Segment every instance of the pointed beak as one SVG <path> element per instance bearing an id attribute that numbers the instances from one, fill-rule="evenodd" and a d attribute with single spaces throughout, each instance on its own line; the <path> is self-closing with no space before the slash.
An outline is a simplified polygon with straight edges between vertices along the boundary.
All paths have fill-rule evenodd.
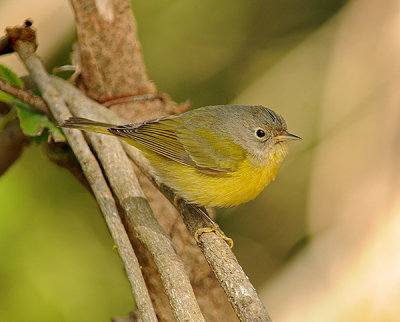
<path id="1" fill-rule="evenodd" d="M 301 140 L 302 138 L 293 134 L 290 133 L 286 131 L 285 130 L 282 134 L 274 137 L 272 138 L 279 142 L 286 141 L 297 140 Z"/>

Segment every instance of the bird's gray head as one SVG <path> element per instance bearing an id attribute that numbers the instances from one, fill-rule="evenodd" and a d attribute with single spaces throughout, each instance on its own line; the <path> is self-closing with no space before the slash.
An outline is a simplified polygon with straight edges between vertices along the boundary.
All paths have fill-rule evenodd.
<path id="1" fill-rule="evenodd" d="M 231 136 L 236 143 L 243 147 L 246 151 L 257 159 L 264 160 L 278 143 L 281 151 L 286 154 L 287 150 L 287 141 L 300 138 L 288 132 L 286 123 L 282 116 L 267 108 L 262 106 L 244 106 L 238 105 L 229 108 L 229 114 L 224 122 L 225 124 L 225 130 L 230 132 Z"/>

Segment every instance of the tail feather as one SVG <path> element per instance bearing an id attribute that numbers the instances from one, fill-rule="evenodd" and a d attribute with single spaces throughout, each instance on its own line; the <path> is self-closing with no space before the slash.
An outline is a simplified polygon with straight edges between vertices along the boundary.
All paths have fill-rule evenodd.
<path id="1" fill-rule="evenodd" d="M 114 135 L 107 130 L 110 128 L 115 127 L 115 125 L 107 123 L 105 123 L 94 121 L 88 119 L 76 117 L 71 117 L 60 125 L 60 127 L 67 128 L 71 128 L 92 132 L 94 132 L 112 135 Z"/>

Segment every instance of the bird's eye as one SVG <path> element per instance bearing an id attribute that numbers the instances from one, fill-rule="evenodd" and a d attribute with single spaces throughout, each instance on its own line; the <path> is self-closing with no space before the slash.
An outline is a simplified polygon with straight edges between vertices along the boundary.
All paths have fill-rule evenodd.
<path id="1" fill-rule="evenodd" d="M 261 129 L 257 129 L 255 133 L 258 138 L 262 138 L 266 135 L 264 130 Z"/>

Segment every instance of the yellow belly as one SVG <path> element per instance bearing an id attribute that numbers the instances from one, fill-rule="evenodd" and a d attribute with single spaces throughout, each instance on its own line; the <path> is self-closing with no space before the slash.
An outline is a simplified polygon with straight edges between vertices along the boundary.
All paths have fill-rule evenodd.
<path id="1" fill-rule="evenodd" d="M 248 201 L 254 198 L 274 179 L 287 152 L 287 144 L 277 144 L 263 161 L 247 159 L 241 164 L 237 171 L 224 175 L 211 175 L 203 173 L 192 167 L 182 165 L 170 160 L 149 157 L 161 181 L 176 191 L 178 195 L 189 202 L 204 206 L 223 207 L 231 207 Z"/>

